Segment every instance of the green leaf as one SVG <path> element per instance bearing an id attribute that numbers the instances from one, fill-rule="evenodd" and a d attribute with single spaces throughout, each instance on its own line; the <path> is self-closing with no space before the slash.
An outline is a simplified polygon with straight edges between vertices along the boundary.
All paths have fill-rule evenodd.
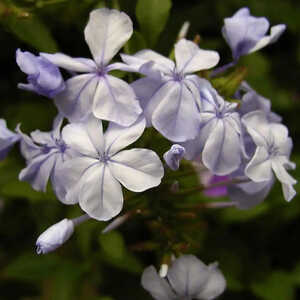
<path id="1" fill-rule="evenodd" d="M 252 285 L 251 288 L 254 294 L 266 300 L 294 300 L 294 285 L 293 281 L 292 274 L 286 272 L 280 271 L 275 271 L 262 282 L 258 282 Z"/>
<path id="2" fill-rule="evenodd" d="M 13 14 L 3 18 L 1 18 L 1 22 L 6 26 L 9 31 L 15 35 L 21 40 L 25 42 L 29 45 L 35 48 L 39 51 L 50 52 L 58 52 L 58 47 L 49 30 L 45 24 L 36 16 L 31 15 L 27 17 L 19 17 Z"/>
<path id="3" fill-rule="evenodd" d="M 39 281 L 49 277 L 53 275 L 57 270 L 61 262 L 55 255 L 40 256 L 32 254 L 25 254 L 20 256 L 4 269 L 2 274 L 7 278 L 16 279 L 26 281 Z"/>
<path id="4" fill-rule="evenodd" d="M 142 49 L 146 48 L 146 42 L 143 36 L 140 32 L 136 31 L 134 31 L 132 37 L 124 47 L 126 53 L 131 54 L 133 54 Z"/>
<path id="5" fill-rule="evenodd" d="M 112 231 L 112 232 L 105 234 L 100 235 L 99 240 L 102 250 L 102 259 L 111 265 L 124 270 L 134 273 L 139 273 L 142 271 L 143 267 L 136 257 L 126 250 L 125 243 L 121 234 L 116 231 Z"/>
<path id="6" fill-rule="evenodd" d="M 170 10 L 172 5 L 172 0 L 138 0 L 136 10 L 136 14 L 141 30 L 142 35 L 146 38 L 148 47 L 153 47 L 156 43 L 160 34 L 163 30 L 165 26 L 168 19 Z"/>

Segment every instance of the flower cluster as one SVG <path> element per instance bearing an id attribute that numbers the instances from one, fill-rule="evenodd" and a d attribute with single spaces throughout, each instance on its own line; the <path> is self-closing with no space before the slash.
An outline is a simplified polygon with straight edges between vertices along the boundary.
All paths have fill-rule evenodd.
<path id="1" fill-rule="evenodd" d="M 272 26 L 270 35 L 266 35 L 269 28 L 268 19 L 251 16 L 248 8 L 242 8 L 230 18 L 225 19 L 222 34 L 232 50 L 233 62 L 212 70 L 219 63 L 220 57 L 216 51 L 201 49 L 196 43 L 181 36 L 174 46 L 173 57 L 165 57 L 148 48 L 133 54 L 121 54 L 122 62 L 110 62 L 133 34 L 133 24 L 124 12 L 103 8 L 92 11 L 83 34 L 94 59 L 74 58 L 61 53 L 52 54 L 42 53 L 38 56 L 17 49 L 17 64 L 27 76 L 28 84 L 20 84 L 19 87 L 53 99 L 59 113 L 50 132 L 33 131 L 29 136 L 21 132 L 19 125 L 15 133 L 9 131 L 3 119 L 0 124 L 0 157 L 4 158 L 13 144 L 20 140 L 21 150 L 27 165 L 20 173 L 19 179 L 30 183 L 35 190 L 45 191 L 49 180 L 58 199 L 65 204 L 79 204 L 86 214 L 84 220 L 92 218 L 102 221 L 108 221 L 119 214 L 123 207 L 122 186 L 133 192 L 141 192 L 159 186 L 164 175 L 164 167 L 159 157 L 153 150 L 140 148 L 124 149 L 138 140 L 151 126 L 173 145 L 163 156 L 167 167 L 174 171 L 178 170 L 182 159 L 202 166 L 209 177 L 206 194 L 216 196 L 227 194 L 231 199 L 231 204 L 241 209 L 246 209 L 258 204 L 266 198 L 276 178 L 281 182 L 284 198 L 289 202 L 295 195 L 294 185 L 297 181 L 286 171 L 296 167 L 289 159 L 292 146 L 287 127 L 281 123 L 281 118 L 271 110 L 270 101 L 257 93 L 242 79 L 229 96 L 223 94 L 214 81 L 235 65 L 240 57 L 258 50 L 276 41 L 285 29 L 285 25 Z M 165 278 L 160 278 L 153 267 L 146 268 L 142 278 L 142 284 L 155 299 L 213 299 L 224 291 L 225 280 L 215 264 L 207 266 L 193 256 L 183 256 L 173 262 Z M 44 232 L 37 241 L 38 253 L 46 253 L 57 248 L 69 238 L 78 222 L 65 219 Z M 139 78 L 131 83 L 114 75 L 113 70 L 132 73 Z M 69 71 L 70 78 L 64 80 L 59 68 Z M 121 216 L 113 221 L 119 226 L 126 218 Z M 213 190 L 214 181 L 218 183 L 220 191 Z M 64 118 L 69 122 L 64 127 Z"/>

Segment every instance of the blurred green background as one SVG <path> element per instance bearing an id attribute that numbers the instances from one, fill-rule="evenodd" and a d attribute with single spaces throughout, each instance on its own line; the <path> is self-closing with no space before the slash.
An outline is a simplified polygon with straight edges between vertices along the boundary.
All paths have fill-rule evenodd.
<path id="1" fill-rule="evenodd" d="M 287 23 L 287 30 L 277 43 L 242 59 L 239 64 L 248 68 L 247 81 L 261 94 L 271 99 L 273 110 L 283 116 L 283 122 L 289 127 L 294 143 L 293 160 L 300 166 L 300 84 L 300 2 L 296 0 L 247 0 L 174 0 L 168 17 L 168 0 L 140 0 L 135 14 L 137 0 L 102 1 L 87 0 L 0 0 L 0 64 L 1 68 L 0 91 L 0 116 L 6 119 L 11 130 L 21 121 L 23 131 L 28 132 L 35 129 L 49 130 L 56 112 L 51 100 L 17 89 L 17 82 L 25 82 L 25 77 L 15 64 L 15 52 L 17 48 L 34 52 L 63 52 L 72 56 L 91 57 L 88 48 L 84 41 L 83 30 L 90 12 L 93 8 L 102 6 L 119 7 L 132 17 L 137 32 L 124 50 L 131 53 L 143 47 L 150 47 L 167 55 L 171 50 L 179 30 L 184 21 L 191 21 L 188 38 L 193 39 L 197 33 L 201 36 L 200 47 L 215 49 L 221 54 L 221 65 L 230 62 L 231 54 L 220 33 L 224 17 L 231 16 L 239 7 L 248 6 L 254 16 L 266 16 L 273 25 L 280 23 Z M 85 300 L 151 299 L 140 285 L 140 275 L 145 266 L 159 263 L 159 256 L 147 251 L 140 251 L 139 242 L 155 239 L 142 217 L 127 223 L 119 230 L 106 235 L 100 235 L 105 223 L 90 221 L 78 227 L 71 240 L 54 253 L 43 256 L 36 256 L 34 246 L 37 236 L 49 226 L 65 217 L 79 216 L 80 210 L 76 207 L 65 207 L 57 201 L 51 191 L 45 194 L 32 191 L 30 184 L 18 182 L 17 177 L 19 172 L 25 165 L 16 147 L 5 161 L 0 162 L 0 299 Z M 219 299 L 244 299 L 287 300 L 300 299 L 300 197 L 296 196 L 290 204 L 284 202 L 280 185 L 276 184 L 266 201 L 253 210 L 241 211 L 231 208 L 210 212 L 200 212 L 198 221 L 203 225 L 193 228 L 192 237 L 197 246 L 193 252 L 206 263 L 217 260 L 228 282 L 228 289 Z M 300 168 L 292 173 L 295 178 L 299 178 Z M 201 195 L 197 195 L 197 202 L 204 199 Z M 165 20 L 167 25 L 159 35 Z M 193 180 L 186 179 L 187 186 Z M 159 195 L 153 194 L 153 202 Z"/>

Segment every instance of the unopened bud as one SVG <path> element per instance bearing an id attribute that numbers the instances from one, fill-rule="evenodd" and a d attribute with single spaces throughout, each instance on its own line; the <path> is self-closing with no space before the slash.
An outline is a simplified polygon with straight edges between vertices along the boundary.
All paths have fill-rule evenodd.
<path id="1" fill-rule="evenodd" d="M 63 219 L 63 220 L 55 224 L 50 227 L 38 237 L 36 244 L 37 248 L 36 250 L 38 255 L 39 254 L 45 254 L 53 251 L 59 247 L 63 244 L 70 238 L 74 231 L 74 224 L 72 220 L 67 219 Z"/>

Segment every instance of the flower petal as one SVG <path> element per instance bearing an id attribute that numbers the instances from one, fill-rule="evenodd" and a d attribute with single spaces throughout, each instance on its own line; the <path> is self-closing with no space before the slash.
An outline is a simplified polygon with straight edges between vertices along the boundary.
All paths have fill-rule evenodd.
<path id="1" fill-rule="evenodd" d="M 269 154 L 266 149 L 266 148 L 258 146 L 253 157 L 246 167 L 245 170 L 245 174 L 251 179 L 256 182 L 269 181 L 271 180 L 273 176 L 271 166 L 271 162 L 269 158 Z"/>
<path id="2" fill-rule="evenodd" d="M 27 167 L 22 170 L 19 175 L 19 181 L 25 181 L 30 183 L 34 190 L 41 191 L 46 191 L 48 181 L 54 167 L 56 159 L 56 154 L 52 152 L 45 155 L 40 155 L 35 158 L 31 160 Z"/>
<path id="3" fill-rule="evenodd" d="M 151 101 L 152 102 L 156 103 L 160 101 L 155 109 L 154 109 L 152 117 L 152 123 L 155 128 L 168 139 L 174 142 L 181 142 L 195 138 L 198 133 L 200 122 L 198 108 L 194 100 L 190 91 L 185 84 L 171 81 L 163 85 L 160 89 L 154 96 Z"/>
<path id="4" fill-rule="evenodd" d="M 129 127 L 124 127 L 112 122 L 109 125 L 106 131 L 104 136 L 105 140 L 105 152 L 111 156 L 134 142 L 143 134 L 145 127 L 145 118 L 139 118 L 134 124 Z"/>
<path id="5" fill-rule="evenodd" d="M 144 289 L 145 289 L 151 294 L 154 299 L 159 300 L 173 300 L 177 299 L 176 295 L 174 293 L 171 289 L 166 280 L 160 277 L 157 272 L 153 266 L 148 266 L 144 271 L 142 275 L 141 283 Z"/>
<path id="6" fill-rule="evenodd" d="M 175 44 L 175 55 L 177 67 L 178 71 L 184 73 L 184 74 L 188 73 L 192 73 L 197 71 L 209 69 L 217 65 L 220 59 L 219 54 L 215 51 L 211 51 L 200 49 L 197 44 L 191 41 L 185 39 L 181 39 L 180 41 Z"/>
<path id="7" fill-rule="evenodd" d="M 200 293 L 197 294 L 196 299 L 207 300 L 211 300 L 216 298 L 221 294 L 223 293 L 226 287 L 226 281 L 223 275 L 219 269 L 217 267 L 217 263 L 214 263 L 208 266 L 208 279 L 203 289 Z"/>
<path id="8" fill-rule="evenodd" d="M 55 99 L 55 103 L 61 113 L 65 115 L 71 122 L 77 122 L 82 120 L 90 114 L 92 110 L 92 105 L 98 81 L 98 77 L 93 74 L 85 74 L 81 75 L 75 76 L 66 81 L 66 89 L 61 93 L 57 95 Z"/>
<path id="9" fill-rule="evenodd" d="M 114 155 L 109 162 L 108 166 L 112 173 L 115 178 L 119 181 L 129 190 L 136 192 L 141 192 L 148 189 L 159 185 L 164 174 L 164 170 L 161 162 L 159 158 L 156 153 L 150 150 L 146 149 L 133 149 L 129 150 L 125 150 Z"/>
<path id="10" fill-rule="evenodd" d="M 64 127 L 62 133 L 63 139 L 68 146 L 73 150 L 77 152 L 82 155 L 91 156 L 89 157 L 99 158 L 98 147 L 98 142 L 93 143 L 91 139 L 91 133 L 88 132 L 87 127 L 89 125 L 82 123 L 72 123 L 74 124 L 69 124 Z M 102 125 L 100 119 L 98 124 L 90 125 L 95 127 L 99 129 L 97 134 L 99 134 L 99 140 L 103 141 L 102 143 L 104 144 L 103 136 L 101 139 L 102 131 Z M 102 146 L 100 143 L 99 150 Z M 97 121 L 93 121 L 94 123 Z"/>
<path id="11" fill-rule="evenodd" d="M 275 43 L 284 32 L 286 29 L 286 25 L 282 24 L 280 24 L 278 25 L 272 26 L 270 30 L 270 35 L 268 36 L 266 36 L 259 40 L 256 44 L 249 52 L 250 53 L 252 53 L 270 44 Z"/>
<path id="12" fill-rule="evenodd" d="M 174 261 L 168 271 L 167 277 L 173 289 L 179 297 L 178 299 L 186 297 L 189 299 L 191 299 L 201 291 L 205 285 L 209 277 L 209 273 L 207 271 L 207 266 L 197 258 L 192 255 L 183 255 Z"/>
<path id="13" fill-rule="evenodd" d="M 226 120 L 219 119 L 215 124 L 215 126 L 212 130 L 206 142 L 203 150 L 202 157 L 204 165 L 216 175 L 226 175 L 232 172 L 238 168 L 241 162 L 241 150 L 240 139 L 238 134 L 231 126 Z"/>
<path id="14" fill-rule="evenodd" d="M 110 169 L 104 164 L 98 164 L 91 167 L 85 171 L 79 183 L 80 188 L 78 192 L 79 192 L 79 202 L 80 206 L 89 216 L 93 218 L 101 221 L 105 221 L 109 220 L 118 214 L 121 210 L 123 206 L 123 198 L 121 185 L 119 183 L 111 174 Z"/>
<path id="15" fill-rule="evenodd" d="M 28 51 L 23 52 L 19 49 L 17 49 L 16 54 L 16 61 L 22 72 L 27 73 L 25 74 L 33 75 L 38 73 L 37 57 L 32 54 L 33 53 L 27 52 Z"/>
<path id="16" fill-rule="evenodd" d="M 133 27 L 131 19 L 124 13 L 118 11 L 114 9 L 101 8 L 92 11 L 87 25 L 84 31 L 86 41 L 94 58 L 94 59 L 98 66 L 108 65 L 107 64 L 117 53 L 121 48 L 129 39 L 133 32 Z"/>
<path id="17" fill-rule="evenodd" d="M 141 108 L 134 92 L 132 88 L 124 81 L 118 78 L 108 75 L 101 77 L 95 93 L 93 105 L 93 112 L 96 117 L 100 119 L 105 120 L 111 121 L 123 126 L 129 126 L 134 123 L 142 112 Z"/>
<path id="18" fill-rule="evenodd" d="M 149 77 L 145 77 L 137 80 L 132 83 L 131 84 L 131 88 L 132 87 L 139 101 L 140 105 L 143 110 L 143 113 L 145 117 L 147 122 L 147 126 L 149 127 L 151 126 L 151 122 L 152 110 L 150 114 L 149 113 L 149 108 L 147 111 L 146 108 L 150 101 L 150 100 L 155 93 L 161 86 L 161 82 L 150 78 Z"/>
<path id="19" fill-rule="evenodd" d="M 45 58 L 52 63 L 57 66 L 65 69 L 71 71 L 75 72 L 86 73 L 95 72 L 95 71 L 97 67 L 94 61 L 90 59 L 78 58 L 74 58 L 70 56 L 66 55 L 62 53 L 48 54 L 50 53 L 40 53 L 40 56 Z"/>
<path id="20" fill-rule="evenodd" d="M 99 164 L 99 160 L 97 159 L 85 156 L 77 157 L 70 159 L 66 161 L 62 164 L 58 165 L 53 176 L 55 182 L 60 182 L 60 186 L 63 188 L 57 196 L 62 203 L 67 204 L 73 204 L 78 203 L 79 199 L 79 184 L 78 184 L 85 171 L 92 166 Z"/>

